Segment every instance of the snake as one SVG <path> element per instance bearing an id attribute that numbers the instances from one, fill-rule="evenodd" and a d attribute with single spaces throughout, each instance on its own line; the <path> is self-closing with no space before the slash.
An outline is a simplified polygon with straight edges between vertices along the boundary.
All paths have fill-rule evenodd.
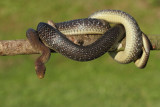
<path id="1" fill-rule="evenodd" d="M 75 25 L 79 26 L 79 24 L 84 26 L 88 26 L 89 29 L 91 29 L 91 32 L 94 32 L 98 29 L 93 30 L 95 27 L 96 24 L 96 28 L 103 29 L 100 27 L 104 27 L 105 28 L 103 32 L 104 32 L 103 36 L 102 36 L 97 40 L 93 43 L 89 45 L 85 46 L 81 46 L 73 43 L 73 42 L 66 38 L 67 37 L 56 28 L 46 23 L 40 22 L 37 27 L 37 30 L 31 29 L 31 28 L 27 30 L 26 35 L 29 41 L 33 47 L 34 49 L 39 50 L 39 51 L 42 55 L 36 60 L 35 64 L 35 68 L 37 75 L 39 78 L 43 78 L 45 73 L 46 67 L 45 69 L 44 62 L 45 64 L 48 60 L 50 56 L 49 48 L 71 59 L 78 61 L 89 61 L 97 58 L 101 56 L 107 52 L 112 46 L 113 45 L 119 41 L 124 37 L 124 32 L 125 34 L 124 27 L 121 25 L 116 25 L 115 27 L 111 28 L 106 31 L 106 26 L 108 26 L 108 23 L 105 22 L 97 19 L 93 19 L 85 18 L 87 19 L 82 19 L 74 20 L 67 22 L 59 23 L 55 25 L 60 27 L 58 28 L 66 29 L 62 27 L 64 26 L 64 25 L 69 23 L 71 27 L 71 22 L 77 30 L 78 27 L 75 27 Z M 97 35 L 103 31 L 99 31 L 99 33 L 97 31 Z M 78 32 L 76 29 L 75 32 Z M 85 34 L 87 33 L 86 31 Z"/>
<path id="2" fill-rule="evenodd" d="M 149 56 L 149 41 L 147 37 L 140 29 L 135 19 L 130 15 L 122 11 L 118 10 L 104 10 L 93 13 L 89 18 L 73 20 L 59 23 L 51 25 L 42 22 L 38 24 L 36 32 L 34 29 L 28 29 L 26 33 L 28 39 L 31 44 L 35 49 L 39 50 L 43 54 L 36 60 L 35 65 L 36 72 L 39 77 L 39 78 L 43 78 L 46 69 L 44 65 L 48 60 L 50 56 L 50 49 L 54 50 L 59 53 L 71 59 L 79 61 L 87 61 L 95 59 L 101 56 L 105 53 L 114 45 L 121 41 L 124 37 L 124 33 L 126 33 L 126 43 L 125 50 L 117 53 L 114 52 L 109 54 L 117 61 L 121 63 L 129 63 L 133 61 L 134 61 L 137 66 L 137 67 L 142 68 L 145 66 Z M 71 41 L 67 39 L 65 35 L 75 35 L 77 34 L 100 34 L 104 35 L 102 36 L 92 44 L 85 46 L 80 46 L 75 44 Z M 109 22 L 117 24 L 114 27 L 110 28 L 108 27 L 109 25 L 105 22 Z M 139 54 L 142 53 L 142 55 Z M 136 57 L 139 56 L 141 57 Z"/>

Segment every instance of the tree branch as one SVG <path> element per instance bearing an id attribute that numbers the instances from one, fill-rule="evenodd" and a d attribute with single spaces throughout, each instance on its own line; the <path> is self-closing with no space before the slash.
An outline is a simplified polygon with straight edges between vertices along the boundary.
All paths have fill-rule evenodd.
<path id="1" fill-rule="evenodd" d="M 33 49 L 29 42 L 27 41 L 29 40 L 25 40 L 19 39 L 21 40 L 1 40 L 0 43 L 0 54 L 1 56 L 10 55 L 19 55 L 34 54 L 38 54 L 39 52 Z M 82 45 L 83 43 L 84 46 L 92 43 L 97 40 L 100 36 L 101 35 L 83 35 L 85 36 L 80 35 L 78 36 L 67 36 L 68 40 L 69 39 L 75 43 L 80 45 L 80 44 Z M 150 50 L 160 50 L 160 35 L 148 35 L 148 39 L 149 38 L 152 45 L 152 49 Z M 121 42 L 122 46 L 121 50 L 123 50 L 125 47 L 125 39 Z M 52 52 L 54 52 L 53 49 Z"/>

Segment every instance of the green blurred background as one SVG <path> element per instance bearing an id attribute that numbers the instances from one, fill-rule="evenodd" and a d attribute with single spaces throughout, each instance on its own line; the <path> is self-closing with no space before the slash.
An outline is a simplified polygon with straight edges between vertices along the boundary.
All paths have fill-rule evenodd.
<path id="1" fill-rule="evenodd" d="M 76 107 L 160 107 L 160 56 L 158 51 L 152 51 L 150 57 L 147 67 L 144 69 L 137 69 L 133 63 L 126 65 L 119 64 L 113 60 L 106 54 L 98 59 L 88 62 L 79 62 L 70 60 L 59 54 L 53 54 L 47 65 L 47 71 L 44 79 L 41 80 L 37 78 L 34 69 L 34 62 L 38 55 L 0 56 L 0 107 Z M 147 34 L 160 34 L 160 0 L 135 0 L 131 1 L 125 0 L 81 0 L 77 1 L 73 0 L 34 0 L 0 0 L 0 40 L 15 39 L 25 39 L 25 32 L 29 27 L 35 28 L 39 22 L 45 22 L 50 19 L 54 20 L 54 22 L 58 22 L 75 19 L 88 17 L 91 14 L 96 11 L 104 9 L 119 9 L 131 14 L 137 21 L 143 31 Z"/>

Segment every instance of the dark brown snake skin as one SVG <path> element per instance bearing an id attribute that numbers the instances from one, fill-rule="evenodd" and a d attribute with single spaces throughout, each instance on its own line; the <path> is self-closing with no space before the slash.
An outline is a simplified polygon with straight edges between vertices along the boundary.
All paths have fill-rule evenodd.
<path id="1" fill-rule="evenodd" d="M 41 40 L 45 45 L 51 49 L 55 50 L 56 52 L 60 53 L 65 56 L 71 59 L 79 61 L 87 61 L 92 60 L 101 56 L 108 51 L 111 47 L 117 40 L 119 36 L 124 34 L 123 29 L 122 31 L 123 27 L 120 25 L 115 26 L 117 27 L 112 28 L 105 33 L 104 34 L 103 36 L 96 41 L 90 45 L 84 46 L 80 46 L 75 44 L 66 38 L 65 35 L 64 35 L 56 29 L 49 25 L 41 22 L 41 23 L 38 24 L 37 31 L 39 36 Z M 123 37 L 122 35 L 121 37 Z"/>

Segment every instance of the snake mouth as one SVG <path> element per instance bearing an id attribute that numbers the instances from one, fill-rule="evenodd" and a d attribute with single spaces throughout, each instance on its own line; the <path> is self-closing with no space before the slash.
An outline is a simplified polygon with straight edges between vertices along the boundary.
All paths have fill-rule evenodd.
<path id="1" fill-rule="evenodd" d="M 37 75 L 39 79 L 43 79 L 45 77 L 42 75 Z"/>
<path id="2" fill-rule="evenodd" d="M 45 68 L 41 66 L 42 67 L 37 66 L 35 67 L 36 73 L 38 78 L 40 79 L 44 78 L 45 73 L 46 69 L 47 68 Z"/>

